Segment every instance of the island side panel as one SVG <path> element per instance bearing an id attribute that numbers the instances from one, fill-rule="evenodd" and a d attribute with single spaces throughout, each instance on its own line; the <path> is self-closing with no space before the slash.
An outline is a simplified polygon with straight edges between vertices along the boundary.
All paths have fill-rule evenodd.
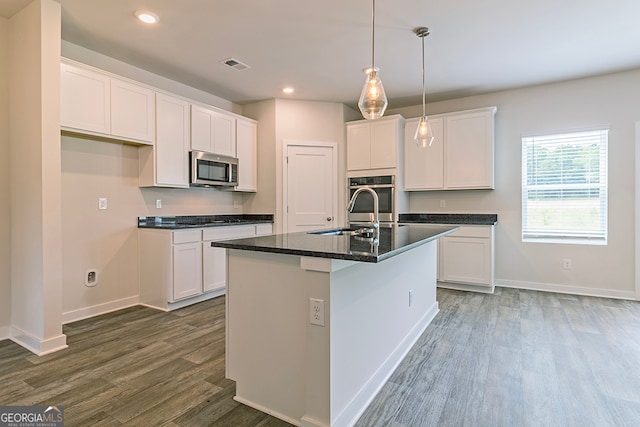
<path id="1" fill-rule="evenodd" d="M 312 386 L 316 404 L 321 410 L 320 425 L 328 425 L 329 415 L 329 300 L 329 274 L 300 269 L 300 257 L 296 256 L 237 250 L 228 250 L 227 326 L 227 377 L 236 381 L 236 400 L 299 426 L 305 413 L 306 387 Z M 326 327 L 309 325 L 309 297 L 325 300 Z M 313 360 L 322 383 L 309 385 L 306 380 L 308 338 L 318 350 Z"/>
<path id="2" fill-rule="evenodd" d="M 333 272 L 331 279 L 331 362 L 331 425 L 350 425 L 356 421 L 437 313 L 436 288 L 437 241 L 432 241 L 376 264 L 361 263 L 353 267 Z"/>

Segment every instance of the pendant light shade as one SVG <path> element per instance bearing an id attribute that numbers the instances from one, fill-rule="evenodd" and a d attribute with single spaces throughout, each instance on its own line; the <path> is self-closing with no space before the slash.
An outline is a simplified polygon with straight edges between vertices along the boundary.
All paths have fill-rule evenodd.
<path id="1" fill-rule="evenodd" d="M 428 27 L 419 27 L 414 30 L 415 34 L 422 39 L 422 115 L 415 133 L 414 140 L 419 147 L 425 147 L 430 146 L 433 142 L 434 138 L 430 124 L 426 115 L 426 100 L 425 79 L 424 38 L 430 34 Z"/>
<path id="2" fill-rule="evenodd" d="M 414 136 L 414 140 L 418 146 L 424 148 L 432 145 L 434 138 L 433 133 L 427 117 L 423 115 L 420 119 L 416 132 Z"/>
<path id="3" fill-rule="evenodd" d="M 387 98 L 380 77 L 379 70 L 376 68 L 368 68 L 364 70 L 367 76 L 358 104 L 358 106 L 364 118 L 371 120 L 377 119 L 383 116 L 388 104 Z"/>
<path id="4" fill-rule="evenodd" d="M 375 0 L 372 0 L 372 63 L 371 67 L 364 70 L 367 76 L 358 104 L 358 106 L 364 118 L 370 120 L 377 119 L 383 116 L 388 104 L 387 98 L 380 77 L 379 69 L 375 67 Z"/>

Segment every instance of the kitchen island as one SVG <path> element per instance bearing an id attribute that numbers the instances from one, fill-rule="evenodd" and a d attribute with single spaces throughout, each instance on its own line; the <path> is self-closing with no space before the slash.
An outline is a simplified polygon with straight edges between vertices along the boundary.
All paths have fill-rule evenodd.
<path id="1" fill-rule="evenodd" d="M 213 242 L 212 246 L 226 248 L 228 260 L 226 369 L 227 377 L 236 381 L 236 400 L 296 425 L 309 426 L 348 426 L 355 422 L 437 313 L 436 290 L 436 239 L 458 229 L 451 226 L 411 224 L 381 228 L 377 239 L 338 232 L 331 234 L 295 233 Z"/>

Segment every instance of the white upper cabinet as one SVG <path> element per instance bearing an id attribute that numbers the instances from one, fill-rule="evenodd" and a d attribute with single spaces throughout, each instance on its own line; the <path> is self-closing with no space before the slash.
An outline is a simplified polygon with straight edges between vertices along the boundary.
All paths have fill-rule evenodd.
<path id="1" fill-rule="evenodd" d="M 348 171 L 389 168 L 398 168 L 398 147 L 402 140 L 404 122 L 400 114 L 371 121 L 364 120 L 347 123 L 347 167 Z"/>
<path id="2" fill-rule="evenodd" d="M 155 117 L 154 113 L 155 101 L 155 92 L 147 88 L 117 79 L 111 78 L 111 134 L 117 137 L 144 141 L 153 142 L 155 133 Z"/>
<path id="3" fill-rule="evenodd" d="M 68 63 L 61 63 L 61 125 L 63 129 L 73 132 L 99 136 L 143 144 L 152 144 L 154 140 L 154 106 L 155 92 L 149 88 L 119 79 L 97 70 Z"/>
<path id="4" fill-rule="evenodd" d="M 494 189 L 494 118 L 496 106 L 472 110 L 428 116 L 434 135 L 434 142 L 430 147 L 418 148 L 412 139 L 419 119 L 411 119 L 406 122 L 404 154 L 404 190 L 411 191 L 477 189 Z"/>
<path id="5" fill-rule="evenodd" d="M 110 120 L 110 78 L 103 74 L 87 69 L 77 67 L 62 63 L 61 68 L 61 126 L 76 130 L 83 130 L 103 134 L 109 134 L 111 129 Z"/>
<path id="6" fill-rule="evenodd" d="M 238 167 L 238 184 L 235 188 L 236 191 L 257 192 L 257 123 L 250 120 L 237 119 L 236 124 L 236 132 L 237 154 L 239 164 Z"/>
<path id="7" fill-rule="evenodd" d="M 140 169 L 139 186 L 144 187 L 152 186 L 185 188 L 189 186 L 189 136 L 190 132 L 189 119 L 189 103 L 181 99 L 164 94 L 158 93 L 156 98 L 157 131 L 155 147 L 140 147 L 139 155 Z"/>
<path id="8" fill-rule="evenodd" d="M 417 145 L 413 139 L 420 119 L 416 118 L 407 120 L 405 126 L 404 169 L 404 180 L 405 190 L 430 190 L 443 189 L 444 185 L 444 165 L 443 163 L 444 137 L 443 118 L 429 118 L 429 123 L 433 133 L 434 139 L 431 146 L 423 148 Z"/>
<path id="9" fill-rule="evenodd" d="M 493 171 L 494 153 L 494 116 L 496 109 L 494 108 L 457 113 L 446 117 L 445 122 L 445 136 L 446 140 L 445 161 L 446 187 L 449 189 L 494 188 L 494 175 Z"/>
<path id="10" fill-rule="evenodd" d="M 234 116 L 224 114 L 202 106 L 191 104 L 191 149 L 232 157 L 236 157 L 236 120 Z"/>

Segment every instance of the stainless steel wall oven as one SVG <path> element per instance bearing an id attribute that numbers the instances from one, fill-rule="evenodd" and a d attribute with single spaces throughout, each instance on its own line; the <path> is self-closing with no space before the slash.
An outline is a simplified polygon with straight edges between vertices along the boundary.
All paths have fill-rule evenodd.
<path id="1" fill-rule="evenodd" d="M 394 222 L 396 217 L 395 206 L 395 178 L 392 174 L 383 176 L 355 177 L 349 178 L 349 198 L 359 188 L 366 186 L 372 188 L 378 196 L 379 200 L 379 222 Z M 349 223 L 363 223 L 373 221 L 373 213 L 374 209 L 373 202 L 373 197 L 370 193 L 364 192 L 359 194 L 353 210 L 348 216 Z"/>

